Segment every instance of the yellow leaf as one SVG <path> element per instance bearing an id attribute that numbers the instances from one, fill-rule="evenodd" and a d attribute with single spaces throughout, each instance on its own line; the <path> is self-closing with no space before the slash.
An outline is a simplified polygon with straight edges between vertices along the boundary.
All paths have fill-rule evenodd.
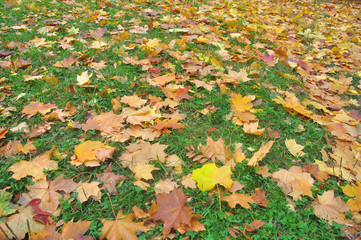
<path id="1" fill-rule="evenodd" d="M 253 106 L 251 102 L 251 100 L 249 96 L 244 96 L 243 98 L 241 94 L 236 94 L 235 96 L 231 98 L 231 101 L 232 105 L 237 112 L 245 112 L 251 110 L 251 109 Z"/>
<path id="2" fill-rule="evenodd" d="M 294 139 L 290 139 L 285 141 L 285 144 L 287 148 L 293 156 L 297 157 L 301 157 L 305 155 L 306 154 L 302 151 L 304 147 L 304 146 L 297 144 L 295 140 Z"/>
<path id="3" fill-rule="evenodd" d="M 274 142 L 275 141 L 269 141 L 269 142 L 261 147 L 252 157 L 247 164 L 249 166 L 254 166 L 258 165 L 258 162 L 262 160 L 269 151 L 272 146 Z"/>
<path id="4" fill-rule="evenodd" d="M 211 164 L 206 164 L 201 167 L 201 168 L 193 170 L 192 179 L 196 180 L 198 188 L 203 191 L 207 191 L 213 189 L 216 184 L 219 184 L 227 188 L 228 188 L 232 187 L 233 181 L 231 178 L 232 173 L 231 171 L 231 167 L 229 166 L 225 166 L 218 168 L 217 167 L 214 163 L 209 163 Z"/>
<path id="5" fill-rule="evenodd" d="M 88 140 L 76 146 L 74 150 L 75 154 L 72 158 L 72 162 L 70 162 L 74 165 L 80 165 L 85 164 L 83 165 L 91 167 L 94 166 L 99 166 L 99 161 L 103 161 L 106 159 L 111 157 L 115 149 L 102 143 L 98 141 L 93 142 L 93 141 Z"/>

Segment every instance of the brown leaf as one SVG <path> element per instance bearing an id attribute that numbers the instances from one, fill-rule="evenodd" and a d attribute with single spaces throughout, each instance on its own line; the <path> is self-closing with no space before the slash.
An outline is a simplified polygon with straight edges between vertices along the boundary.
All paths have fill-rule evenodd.
<path id="1" fill-rule="evenodd" d="M 101 192 L 99 187 L 97 186 L 101 183 L 97 182 L 92 182 L 88 183 L 87 182 L 83 183 L 79 183 L 77 188 L 76 190 L 78 194 L 78 198 L 81 203 L 85 202 L 85 201 L 89 200 L 90 197 L 93 197 L 94 200 L 99 201 L 101 200 Z"/>
<path id="2" fill-rule="evenodd" d="M 93 237 L 88 236 L 84 236 L 85 232 L 87 232 L 92 222 L 90 221 L 78 221 L 74 223 L 72 219 L 71 221 L 67 223 L 63 226 L 61 236 L 63 240 L 67 239 L 72 240 L 70 239 L 79 240 L 93 240 Z"/>
<path id="3" fill-rule="evenodd" d="M 98 39 L 102 37 L 105 33 L 107 30 L 106 26 L 105 28 L 99 28 L 95 30 L 90 32 L 90 35 L 95 38 Z"/>
<path id="4" fill-rule="evenodd" d="M 259 162 L 260 161 L 264 158 L 269 151 L 273 145 L 274 141 L 270 141 L 260 147 L 260 149 L 255 153 L 254 154 L 247 164 L 249 166 L 257 166 Z"/>
<path id="5" fill-rule="evenodd" d="M 144 105 L 147 101 L 147 100 L 142 99 L 136 95 L 135 94 L 131 96 L 123 96 L 120 100 L 120 102 L 124 103 L 132 107 L 138 108 Z"/>
<path id="6" fill-rule="evenodd" d="M 248 232 L 252 232 L 256 230 L 257 229 L 261 228 L 264 224 L 265 223 L 259 220 L 256 220 L 250 223 L 251 224 L 246 225 L 245 230 Z"/>
<path id="7" fill-rule="evenodd" d="M 111 168 L 111 164 L 108 165 L 108 166 L 102 174 L 96 174 L 97 178 L 103 182 L 101 189 L 107 189 L 111 195 L 119 195 L 119 193 L 116 188 L 116 185 L 120 182 L 126 179 L 126 177 L 121 175 L 118 175 L 114 174 Z"/>
<path id="8" fill-rule="evenodd" d="M 268 207 L 267 204 L 268 202 L 269 204 L 269 202 L 266 197 L 265 195 L 265 191 L 262 190 L 258 188 L 256 188 L 254 193 L 251 194 L 252 199 L 258 204 L 264 207 Z"/>
<path id="9" fill-rule="evenodd" d="M 63 239 L 61 235 L 61 234 L 56 231 L 56 226 L 54 225 L 46 225 L 41 232 L 37 233 L 32 232 L 31 235 L 32 239 L 41 240 L 61 240 Z"/>
<path id="10" fill-rule="evenodd" d="M 10 130 L 7 128 L 0 128 L 0 139 L 5 138 L 6 133 Z"/>
<path id="11" fill-rule="evenodd" d="M 141 222 L 135 222 L 133 221 L 135 216 L 134 214 L 123 215 L 122 211 L 120 209 L 117 215 L 116 220 L 103 220 L 103 226 L 101 230 L 102 232 L 100 239 L 101 240 L 105 238 L 109 240 L 137 240 L 139 239 L 136 235 L 137 232 L 146 232 L 150 230 L 150 228 L 143 225 L 145 224 Z"/>
<path id="12" fill-rule="evenodd" d="M 187 196 L 184 194 L 183 190 L 174 188 L 174 190 L 170 193 L 161 193 L 156 195 L 156 206 L 154 210 L 150 214 L 149 220 L 157 221 L 159 220 L 163 222 L 164 226 L 163 234 L 166 236 L 169 234 L 172 228 L 178 228 L 182 224 L 189 226 L 191 225 L 191 220 L 193 216 L 192 208 L 185 206 L 187 200 Z"/>
<path id="13" fill-rule="evenodd" d="M 14 65 L 15 69 L 22 68 L 23 68 L 30 65 L 31 63 L 30 61 L 22 59 L 20 56 L 14 63 Z"/>
<path id="14" fill-rule="evenodd" d="M 57 105 L 48 103 L 49 104 L 46 104 L 42 103 L 38 101 L 36 102 L 32 102 L 23 108 L 25 109 L 22 110 L 22 114 L 23 112 L 25 117 L 26 115 L 28 120 L 29 119 L 33 116 L 38 113 L 40 113 L 43 115 L 44 115 L 49 112 L 53 109 L 57 107 L 55 106 Z"/>
<path id="15" fill-rule="evenodd" d="M 10 239 L 23 239 L 25 238 L 25 234 L 29 232 L 28 231 L 30 228 L 32 232 L 37 233 L 41 232 L 44 226 L 43 224 L 36 222 L 32 217 L 36 214 L 35 213 L 31 206 L 26 206 L 28 207 L 20 207 L 16 210 L 19 212 L 15 214 L 10 216 L 7 220 L 6 225 L 5 223 L 1 223 L 0 225 L 1 229 L 5 232 L 9 240 Z"/>
<path id="16" fill-rule="evenodd" d="M 341 224 L 345 224 L 346 220 L 344 214 L 342 214 L 348 211 L 349 211 L 349 207 L 342 201 L 340 197 L 334 197 L 334 190 L 331 190 L 324 192 L 323 195 L 317 197 L 317 199 L 313 202 L 312 207 L 313 205 L 315 215 L 331 224 L 334 222 Z"/>
<path id="17" fill-rule="evenodd" d="M 40 179 L 45 178 L 46 174 L 42 171 L 45 170 L 54 170 L 58 168 L 58 164 L 56 161 L 50 160 L 50 157 L 54 148 L 54 146 L 51 150 L 38 156 L 31 161 L 20 160 L 20 161 L 12 165 L 9 169 L 9 171 L 11 171 L 15 173 L 11 176 L 14 178 L 18 180 L 19 180 L 24 177 L 28 176 L 32 176 L 35 180 L 39 180 Z"/>
<path id="18" fill-rule="evenodd" d="M 273 179 L 278 182 L 277 185 L 282 188 L 285 193 L 291 195 L 295 200 L 300 199 L 301 195 L 305 195 L 313 198 L 312 191 L 311 193 L 311 188 L 315 180 L 311 177 L 309 173 L 303 172 L 302 168 L 297 166 L 293 166 L 288 170 L 282 169 L 272 174 Z"/>
<path id="19" fill-rule="evenodd" d="M 59 204 L 59 200 L 62 196 L 62 193 L 70 193 L 76 189 L 77 185 L 72 179 L 64 179 L 63 176 L 60 176 L 53 180 L 54 181 L 49 181 L 45 179 L 41 179 L 35 182 L 35 184 L 27 187 L 29 192 L 22 195 L 19 201 L 23 205 L 27 205 L 31 200 L 36 199 L 40 199 L 41 201 L 39 205 L 39 208 L 44 211 L 52 213 L 57 209 Z"/>
<path id="20" fill-rule="evenodd" d="M 65 58 L 61 61 L 56 62 L 53 66 L 59 68 L 68 68 L 72 66 L 77 60 L 75 59 L 73 55 L 69 56 L 71 57 Z"/>
<path id="21" fill-rule="evenodd" d="M 255 202 L 251 196 L 248 196 L 242 193 L 234 193 L 230 195 L 223 198 L 222 200 L 228 202 L 228 203 L 231 208 L 235 208 L 237 204 L 241 205 L 242 207 L 248 209 L 252 207 L 248 204 L 250 203 L 254 203 Z"/>
<path id="22" fill-rule="evenodd" d="M 190 87 L 185 87 L 187 88 L 178 88 L 175 94 L 176 99 L 177 101 L 181 101 L 183 99 L 190 99 L 194 97 L 189 95 L 188 94 L 188 93 L 190 89 Z"/>

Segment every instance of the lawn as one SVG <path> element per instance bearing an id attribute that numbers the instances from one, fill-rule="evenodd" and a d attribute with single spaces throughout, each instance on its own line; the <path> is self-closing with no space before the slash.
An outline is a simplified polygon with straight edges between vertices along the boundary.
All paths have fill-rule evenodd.
<path id="1" fill-rule="evenodd" d="M 0 0 L 0 239 L 294 239 L 360 239 L 361 203 L 361 3 L 357 1 L 262 1 L 240 0 L 193 1 L 39 0 Z"/>

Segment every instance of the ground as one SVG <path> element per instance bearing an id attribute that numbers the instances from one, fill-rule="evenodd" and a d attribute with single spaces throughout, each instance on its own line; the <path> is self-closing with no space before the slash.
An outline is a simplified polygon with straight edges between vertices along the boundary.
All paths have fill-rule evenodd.
<path id="1" fill-rule="evenodd" d="M 360 237 L 361 205 L 361 116 L 360 112 L 361 68 L 361 3 L 357 1 L 232 1 L 119 1 L 91 0 L 49 1 L 7 0 L 0 2 L 0 209 L 0 239 L 45 239 L 47 235 L 57 239 L 305 239 L 356 239 Z"/>

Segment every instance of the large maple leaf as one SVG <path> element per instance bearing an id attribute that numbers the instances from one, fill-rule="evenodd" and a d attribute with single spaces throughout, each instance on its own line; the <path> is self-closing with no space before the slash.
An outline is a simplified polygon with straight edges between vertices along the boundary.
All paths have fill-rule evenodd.
<path id="1" fill-rule="evenodd" d="M 342 201 L 340 197 L 334 197 L 334 190 L 330 190 L 325 192 L 322 195 L 317 197 L 316 201 L 313 202 L 312 207 L 313 205 L 315 215 L 322 219 L 326 220 L 331 225 L 333 221 L 334 222 L 341 224 L 345 224 L 346 220 L 344 214 L 345 212 L 349 211 L 349 207 Z"/>
<path id="2" fill-rule="evenodd" d="M 222 185 L 227 188 L 231 188 L 233 181 L 231 178 L 232 173 L 230 168 L 232 167 L 228 166 L 224 166 L 219 168 L 213 163 L 209 163 L 211 164 L 206 164 L 201 167 L 201 168 L 193 170 L 192 179 L 196 180 L 198 188 L 203 191 L 207 191 L 212 189 L 214 188 L 216 184 L 218 184 Z"/>
<path id="3" fill-rule="evenodd" d="M 101 161 L 105 161 L 106 159 L 111 158 L 115 150 L 115 148 L 110 147 L 103 143 L 98 141 L 92 141 L 88 140 L 76 146 L 74 150 L 75 154 L 72 158 L 72 164 L 77 166 L 83 164 L 88 167 L 92 167 L 99 166 L 99 162 Z"/>
<path id="4" fill-rule="evenodd" d="M 135 240 L 139 239 L 136 235 L 137 232 L 146 232 L 150 230 L 150 228 L 143 225 L 145 224 L 141 222 L 135 222 L 133 221 L 135 217 L 134 213 L 128 214 L 129 215 L 124 215 L 120 209 L 117 215 L 116 220 L 103 220 L 103 226 L 101 230 L 102 232 L 100 239 L 101 240 L 105 238 L 109 240 Z"/>
<path id="5" fill-rule="evenodd" d="M 184 205 L 187 201 L 187 197 L 184 193 L 183 190 L 174 188 L 171 193 L 161 193 L 156 195 L 156 201 L 155 210 L 151 208 L 152 210 L 149 219 L 156 221 L 161 220 L 164 224 L 164 228 L 163 232 L 164 236 L 168 235 L 173 227 L 175 229 L 181 226 L 189 226 L 191 229 L 191 222 L 193 215 L 192 208 Z"/>
<path id="6" fill-rule="evenodd" d="M 26 188 L 31 192 L 23 194 L 19 201 L 23 204 L 28 204 L 31 200 L 36 199 L 42 199 L 41 203 L 39 204 L 39 208 L 44 211 L 53 213 L 57 209 L 59 204 L 59 200 L 63 194 L 60 193 L 70 193 L 76 189 L 77 185 L 72 179 L 64 179 L 62 175 L 53 180 L 54 181 L 49 181 L 45 179 L 41 179 L 34 184 Z"/>
<path id="7" fill-rule="evenodd" d="M 293 166 L 288 170 L 282 169 L 273 173 L 272 176 L 273 179 L 278 182 L 277 185 L 282 188 L 285 193 L 291 195 L 295 200 L 300 199 L 300 196 L 303 195 L 313 198 L 312 191 L 311 193 L 311 188 L 315 180 L 311 177 L 310 173 L 303 172 L 302 168 L 297 166 Z"/>
<path id="8" fill-rule="evenodd" d="M 29 230 L 36 233 L 41 232 L 44 226 L 43 224 L 36 222 L 32 217 L 36 214 L 35 213 L 31 206 L 26 206 L 28 207 L 19 207 L 16 214 L 10 216 L 7 221 L 5 225 L 3 222 L 0 226 L 7 236 L 7 239 L 24 239 L 26 234 Z"/>
<path id="9" fill-rule="evenodd" d="M 27 119 L 29 119 L 33 116 L 39 112 L 40 113 L 43 115 L 44 115 L 49 112 L 53 109 L 57 107 L 56 106 L 55 104 L 49 104 L 51 103 L 46 104 L 42 103 L 37 101 L 38 102 L 32 102 L 28 105 L 23 108 L 22 113 L 27 116 Z"/>
<path id="10" fill-rule="evenodd" d="M 46 174 L 42 171 L 45 170 L 54 170 L 58 168 L 58 163 L 55 161 L 50 160 L 50 157 L 52 153 L 54 148 L 51 149 L 51 150 L 38 156 L 31 161 L 20 160 L 20 161 L 12 165 L 9 169 L 9 171 L 15 172 L 14 173 L 12 177 L 18 180 L 29 175 L 33 177 L 36 181 L 40 179 L 45 178 Z"/>

